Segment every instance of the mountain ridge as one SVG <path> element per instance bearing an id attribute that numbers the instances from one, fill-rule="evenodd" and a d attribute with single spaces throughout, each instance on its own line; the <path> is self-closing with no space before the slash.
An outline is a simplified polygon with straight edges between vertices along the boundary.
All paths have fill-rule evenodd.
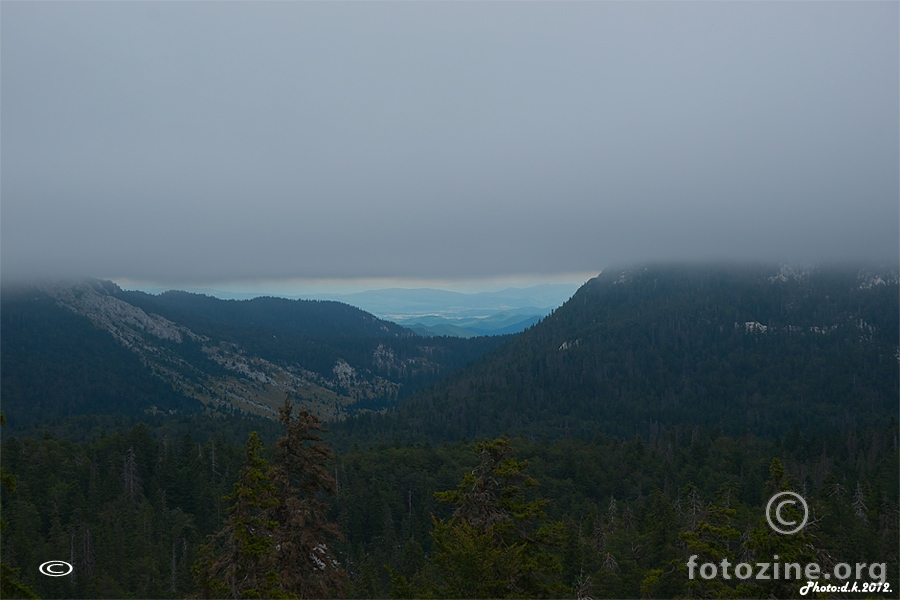
<path id="1" fill-rule="evenodd" d="M 898 272 L 825 267 L 804 269 L 783 266 L 655 265 L 604 270 L 540 323 L 433 386 L 419 391 L 382 417 L 362 418 L 347 422 L 348 435 L 428 441 L 508 435 L 593 436 L 593 432 L 626 437 L 677 424 L 705 425 L 739 433 L 742 427 L 763 435 L 780 435 L 794 426 L 833 428 L 864 426 L 895 416 L 898 393 Z"/>
<path id="2" fill-rule="evenodd" d="M 540 321 L 542 317 L 538 313 L 530 314 L 526 312 L 506 311 L 485 317 L 467 318 L 448 318 L 430 315 L 398 320 L 398 324 L 408 328 L 423 336 L 453 335 L 459 337 L 474 337 L 482 335 L 500 335 L 510 333 L 518 333 L 530 327 Z"/>
<path id="3" fill-rule="evenodd" d="M 12 427 L 38 421 L 48 405 L 57 414 L 84 414 L 96 410 L 105 413 L 125 406 L 128 411 L 209 411 L 228 414 L 245 412 L 274 418 L 285 395 L 326 419 L 336 419 L 358 410 L 379 410 L 500 342 L 503 338 L 479 340 L 423 339 L 409 330 L 348 305 L 329 301 L 295 301 L 273 298 L 231 302 L 189 293 L 172 292 L 158 296 L 123 290 L 111 282 L 92 280 L 72 283 L 5 286 L 2 291 L 4 407 Z M 156 390 L 160 403 L 134 389 L 137 385 Z M 96 356 L 96 360 L 84 362 L 84 357 Z M 79 338 L 88 346 L 79 349 Z"/>

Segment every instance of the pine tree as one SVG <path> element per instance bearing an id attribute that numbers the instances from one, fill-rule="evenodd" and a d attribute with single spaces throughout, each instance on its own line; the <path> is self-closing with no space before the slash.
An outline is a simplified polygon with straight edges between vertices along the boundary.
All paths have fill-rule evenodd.
<path id="1" fill-rule="evenodd" d="M 270 517 L 278 504 L 275 485 L 271 482 L 269 466 L 261 455 L 262 445 L 257 433 L 253 431 L 247 441 L 245 463 L 233 493 L 223 498 L 234 503 L 228 510 L 229 516 L 226 524 L 200 551 L 200 556 L 193 570 L 203 598 L 288 598 L 279 585 L 277 551 L 275 537 L 277 522 Z"/>
<path id="2" fill-rule="evenodd" d="M 516 451 L 505 437 L 489 442 L 478 443 L 475 447 L 482 463 L 466 476 L 456 490 L 435 493 L 435 497 L 440 501 L 456 505 L 451 520 L 434 520 L 434 553 L 433 562 L 440 576 L 435 592 L 440 597 L 559 597 L 567 591 L 559 581 L 561 565 L 558 557 L 548 550 L 556 543 L 561 527 L 557 524 L 543 525 L 544 507 L 549 501 L 542 499 L 525 499 L 525 489 L 537 487 L 538 482 L 524 472 L 529 463 L 512 458 Z"/>
<path id="3" fill-rule="evenodd" d="M 817 541 L 812 532 L 815 527 L 812 523 L 792 534 L 784 534 L 773 531 L 770 526 L 762 523 L 751 529 L 744 547 L 749 556 L 748 562 L 759 560 L 804 565 L 815 563 L 826 566 L 830 561 L 830 556 L 817 546 Z M 767 581 L 748 580 L 748 584 L 755 586 L 750 593 L 761 596 L 774 597 L 787 597 L 796 593 L 796 581 L 784 577 Z M 790 490 L 788 477 L 782 463 L 777 457 L 771 461 L 766 487 L 770 494 Z M 792 506 L 786 506 L 783 515 L 798 522 L 803 518 L 799 510 Z"/>
<path id="4" fill-rule="evenodd" d="M 740 537 L 740 532 L 733 526 L 737 511 L 733 507 L 711 504 L 699 510 L 689 510 L 688 519 L 690 527 L 677 536 L 685 545 L 688 556 L 697 555 L 699 563 L 712 563 L 718 565 L 726 564 L 732 568 L 737 562 L 732 546 Z M 750 590 L 745 586 L 736 589 L 727 584 L 723 576 L 708 580 L 702 577 L 690 579 L 686 576 L 686 565 L 678 563 L 678 571 L 685 581 L 686 597 L 721 598 L 746 597 Z M 730 501 L 731 485 L 727 483 L 721 487 L 719 495 L 724 504 Z M 693 498 L 692 502 L 702 503 L 697 487 L 692 485 L 688 491 L 688 498 Z M 696 522 L 691 521 L 694 515 L 703 514 Z M 733 576 L 730 583 L 734 583 Z"/>
<path id="5" fill-rule="evenodd" d="M 321 419 L 302 409 L 294 420 L 291 401 L 287 397 L 279 412 L 280 421 L 285 427 L 285 434 L 276 442 L 272 473 L 272 478 L 279 503 L 271 512 L 272 518 L 278 522 L 275 538 L 278 550 L 277 561 L 281 588 L 302 598 L 320 598 L 342 593 L 347 575 L 334 557 L 330 544 L 342 537 L 337 525 L 327 520 L 328 504 L 322 499 L 323 494 L 336 494 L 336 484 L 327 467 L 332 452 L 328 446 L 318 443 L 322 438 L 314 432 L 323 430 Z"/>

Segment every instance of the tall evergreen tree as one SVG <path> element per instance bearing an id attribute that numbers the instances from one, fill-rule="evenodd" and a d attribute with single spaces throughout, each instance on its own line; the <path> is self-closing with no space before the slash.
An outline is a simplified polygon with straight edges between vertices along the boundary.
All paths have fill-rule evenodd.
<path id="1" fill-rule="evenodd" d="M 740 539 L 741 533 L 733 526 L 737 510 L 726 505 L 711 504 L 703 509 L 702 514 L 696 522 L 692 522 L 689 528 L 678 534 L 679 540 L 687 546 L 686 551 L 689 556 L 696 555 L 699 563 L 710 563 L 729 566 L 733 569 L 738 562 L 732 547 L 735 541 Z M 708 579 L 701 577 L 688 578 L 684 576 L 685 565 L 678 563 L 678 573 L 685 582 L 685 597 L 720 598 L 749 597 L 753 590 L 731 575 L 726 583 L 725 576 Z M 720 487 L 720 496 L 730 497 L 729 483 Z M 690 492 L 698 492 L 696 486 L 690 485 Z M 739 584 L 736 589 L 732 584 Z"/>
<path id="2" fill-rule="evenodd" d="M 456 506 L 450 521 L 435 520 L 433 533 L 434 547 L 433 563 L 441 577 L 435 591 L 439 597 L 559 597 L 568 591 L 559 581 L 561 565 L 557 556 L 549 551 L 559 537 L 559 524 L 542 524 L 547 499 L 526 499 L 525 489 L 537 487 L 538 482 L 524 472 L 529 463 L 512 458 L 516 451 L 506 437 L 489 442 L 477 443 L 475 449 L 481 460 L 480 465 L 466 476 L 456 490 L 435 493 L 436 499 Z"/>
<path id="3" fill-rule="evenodd" d="M 774 563 L 795 563 L 801 565 L 817 564 L 826 568 L 832 566 L 835 561 L 829 554 L 819 547 L 812 531 L 816 527 L 813 523 L 792 534 L 784 534 L 773 531 L 771 527 L 761 522 L 750 530 L 748 538 L 744 545 L 751 560 L 770 560 Z M 786 577 L 767 580 L 753 579 L 754 586 L 753 594 L 770 597 L 787 597 L 796 593 L 796 581 Z M 790 490 L 789 479 L 780 459 L 774 457 L 769 466 L 769 478 L 766 483 L 767 493 L 772 494 Z M 800 522 L 803 516 L 795 506 L 786 506 L 783 514 L 791 520 Z"/>
<path id="4" fill-rule="evenodd" d="M 275 535 L 281 589 L 304 598 L 320 598 L 342 593 L 347 575 L 333 555 L 332 542 L 343 538 L 337 525 L 327 520 L 328 505 L 324 499 L 325 494 L 336 494 L 336 484 L 327 467 L 331 454 L 329 446 L 318 443 L 323 439 L 314 432 L 323 430 L 321 420 L 315 415 L 302 409 L 294 420 L 292 403 L 286 398 L 279 412 L 280 421 L 285 427 L 285 433 L 275 444 L 275 456 L 271 472 L 278 503 L 271 511 L 272 518 L 279 523 Z"/>
<path id="5" fill-rule="evenodd" d="M 256 432 L 252 432 L 247 442 L 245 463 L 233 492 L 225 499 L 235 502 L 228 510 L 229 516 L 226 524 L 201 550 L 199 558 L 193 570 L 203 598 L 279 598 L 290 597 L 280 588 L 275 533 L 278 524 L 272 517 L 272 512 L 279 504 L 267 461 L 261 456 L 262 444 Z"/>

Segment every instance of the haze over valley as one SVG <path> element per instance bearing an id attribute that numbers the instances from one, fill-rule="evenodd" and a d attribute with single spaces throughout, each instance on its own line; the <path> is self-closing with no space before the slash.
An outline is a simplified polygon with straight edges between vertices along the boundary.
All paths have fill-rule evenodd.
<path id="1" fill-rule="evenodd" d="M 422 335 L 431 336 L 474 337 L 480 335 L 499 335 L 519 332 L 534 324 L 568 299 L 580 285 L 572 283 L 546 283 L 525 287 L 507 287 L 493 291 L 453 291 L 429 288 L 399 288 L 377 289 L 351 293 L 327 293 L 306 289 L 307 293 L 297 294 L 300 289 L 290 290 L 283 286 L 273 285 L 275 292 L 236 292 L 205 288 L 189 288 L 185 290 L 222 299 L 250 299 L 267 296 L 301 299 L 331 300 L 345 303 L 409 328 Z M 159 294 L 171 289 L 122 281 L 124 288 Z"/>

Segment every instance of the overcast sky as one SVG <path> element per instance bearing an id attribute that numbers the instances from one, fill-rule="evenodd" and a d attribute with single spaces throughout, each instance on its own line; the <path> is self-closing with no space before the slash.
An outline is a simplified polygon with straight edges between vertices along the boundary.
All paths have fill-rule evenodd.
<path id="1" fill-rule="evenodd" d="M 670 260 L 897 261 L 900 244 L 898 2 L 610 2 L 538 3 L 86 2 L 52 3 L 0 2 L 0 235 L 3 278 L 87 276 L 198 285 L 227 281 L 320 279 L 469 280 L 597 272 L 610 263 Z"/>

